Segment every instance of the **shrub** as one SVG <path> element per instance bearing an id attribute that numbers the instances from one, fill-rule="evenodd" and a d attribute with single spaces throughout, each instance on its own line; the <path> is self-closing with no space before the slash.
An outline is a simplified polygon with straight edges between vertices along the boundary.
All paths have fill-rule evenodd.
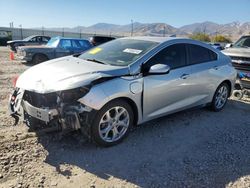
<path id="1" fill-rule="evenodd" d="M 232 42 L 231 39 L 226 37 L 222 35 L 217 35 L 213 37 L 213 42 L 218 42 L 227 43 L 231 43 Z"/>
<path id="2" fill-rule="evenodd" d="M 193 34 L 189 37 L 192 39 L 201 41 L 206 42 L 211 42 L 211 40 L 209 36 L 210 35 L 208 35 L 204 33 L 197 33 Z"/>

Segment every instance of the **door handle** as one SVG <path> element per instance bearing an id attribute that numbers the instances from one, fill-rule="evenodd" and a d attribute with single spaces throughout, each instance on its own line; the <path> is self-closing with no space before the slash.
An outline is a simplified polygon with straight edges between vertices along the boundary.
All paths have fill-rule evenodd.
<path id="1" fill-rule="evenodd" d="M 213 68 L 214 70 L 218 70 L 220 68 L 218 66 L 214 66 Z"/>
<path id="2" fill-rule="evenodd" d="M 183 76 L 182 74 L 180 78 L 183 79 L 187 79 L 189 76 L 189 74 L 183 74 Z"/>

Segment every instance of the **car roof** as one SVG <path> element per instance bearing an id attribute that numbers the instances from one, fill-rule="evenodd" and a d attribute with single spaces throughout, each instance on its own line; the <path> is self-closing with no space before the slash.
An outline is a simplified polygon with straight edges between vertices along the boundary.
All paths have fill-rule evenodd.
<path id="1" fill-rule="evenodd" d="M 120 38 L 123 39 L 127 39 L 142 40 L 156 42 L 160 44 L 164 44 L 164 43 L 172 41 L 175 42 L 173 41 L 192 44 L 199 45 L 207 48 L 211 50 L 214 50 L 214 48 L 210 45 L 200 41 L 188 38 L 178 37 L 159 37 L 143 36 L 140 36 L 136 37 L 130 37 Z"/>
<path id="2" fill-rule="evenodd" d="M 79 38 L 71 38 L 58 36 L 57 37 L 53 37 L 51 38 L 63 39 L 76 40 L 80 40 L 89 41 L 87 39 Z"/>
<path id="3" fill-rule="evenodd" d="M 49 37 L 51 36 L 39 35 L 31 35 L 28 37 Z"/>
<path id="4" fill-rule="evenodd" d="M 90 37 L 93 38 L 102 38 L 115 39 L 115 37 L 107 36 L 103 36 L 98 35 Z"/>
<path id="5" fill-rule="evenodd" d="M 250 35 L 244 35 L 240 38 L 245 37 L 250 37 Z"/>
<path id="6" fill-rule="evenodd" d="M 124 37 L 127 39 L 142 40 L 155 42 L 159 43 L 163 43 L 167 41 L 178 39 L 188 39 L 188 38 L 172 37 L 160 37 L 144 36 L 138 36 L 134 37 Z"/>

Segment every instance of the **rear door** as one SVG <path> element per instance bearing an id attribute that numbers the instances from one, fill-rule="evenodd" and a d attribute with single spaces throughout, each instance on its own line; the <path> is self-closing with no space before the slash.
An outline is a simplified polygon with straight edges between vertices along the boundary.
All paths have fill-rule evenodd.
<path id="1" fill-rule="evenodd" d="M 211 98 L 212 98 L 216 88 L 218 86 L 220 78 L 220 71 L 219 73 L 220 65 L 218 60 L 217 62 L 217 54 L 211 50 L 202 46 L 193 44 L 187 44 L 188 56 L 188 63 L 191 69 L 191 73 L 189 78 L 190 80 L 189 87 L 190 85 L 190 93 L 193 97 L 194 105 L 200 105 L 209 102 L 211 102 Z"/>
<path id="2" fill-rule="evenodd" d="M 192 101 L 189 100 L 190 96 L 189 89 L 190 81 L 189 76 L 191 73 L 190 67 L 188 67 L 186 61 L 187 60 L 185 44 L 174 44 L 164 49 L 157 54 L 152 58 L 143 66 L 143 70 L 144 74 L 148 72 L 151 66 L 158 64 L 166 64 L 170 66 L 170 72 L 166 74 L 160 75 L 148 75 L 144 76 L 144 82 L 143 105 L 143 112 L 144 118 L 148 120 L 170 113 L 183 109 L 191 105 Z"/>

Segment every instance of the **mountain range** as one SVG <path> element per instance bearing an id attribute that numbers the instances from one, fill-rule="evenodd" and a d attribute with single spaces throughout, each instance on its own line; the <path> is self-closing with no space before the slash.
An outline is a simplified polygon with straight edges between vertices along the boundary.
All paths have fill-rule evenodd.
<path id="1" fill-rule="evenodd" d="M 250 22 L 241 23 L 239 22 L 234 22 L 226 24 L 220 24 L 212 22 L 206 21 L 206 22 L 190 24 L 177 28 L 165 23 L 145 23 L 133 22 L 133 35 L 142 36 L 140 35 L 157 36 L 172 35 L 183 36 L 187 36 L 191 34 L 199 32 L 203 32 L 210 35 L 215 35 L 220 34 L 225 35 L 229 37 L 234 40 L 245 34 L 250 34 Z M 106 23 L 98 23 L 88 27 L 80 26 L 69 28 L 64 28 L 64 31 L 73 32 L 92 33 L 106 35 L 111 35 L 130 36 L 132 29 L 132 24 L 123 25 L 119 25 Z M 46 29 L 61 31 L 63 28 L 48 28 Z"/>

